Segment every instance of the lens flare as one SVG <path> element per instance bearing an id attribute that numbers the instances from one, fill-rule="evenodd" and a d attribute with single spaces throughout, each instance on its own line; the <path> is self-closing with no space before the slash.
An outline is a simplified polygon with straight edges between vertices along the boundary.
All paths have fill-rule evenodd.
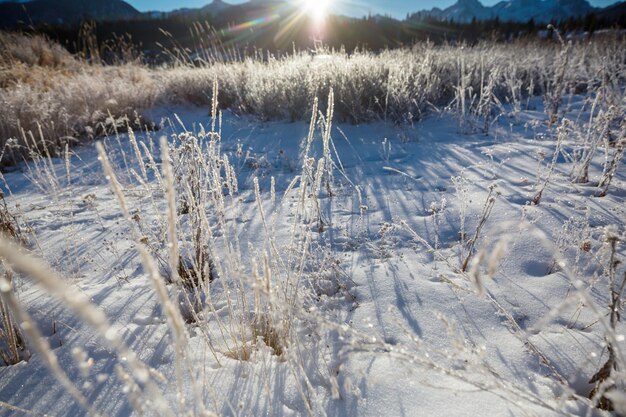
<path id="1" fill-rule="evenodd" d="M 316 24 L 319 25 L 323 24 L 329 12 L 330 5 L 332 0 L 303 0 L 301 4 L 304 13 L 311 17 Z"/>

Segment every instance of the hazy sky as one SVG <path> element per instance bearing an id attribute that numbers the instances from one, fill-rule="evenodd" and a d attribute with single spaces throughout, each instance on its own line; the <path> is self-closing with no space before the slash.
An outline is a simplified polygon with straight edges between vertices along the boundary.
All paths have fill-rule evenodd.
<path id="1" fill-rule="evenodd" d="M 398 17 L 404 17 L 406 13 L 418 11 L 424 9 L 429 9 L 436 6 L 442 8 L 448 7 L 456 2 L 456 0 L 343 0 L 330 0 L 334 6 L 340 13 L 358 16 L 370 13 L 388 14 Z M 152 10 L 159 10 L 166 11 L 182 7 L 199 7 L 211 2 L 213 0 L 125 0 L 141 11 Z M 593 6 L 602 7 L 615 3 L 618 0 L 589 0 Z M 500 0 L 482 0 L 483 5 L 493 5 Z M 223 0 L 232 4 L 245 2 L 247 0 Z M 304 0 L 292 0 L 295 2 Z"/>

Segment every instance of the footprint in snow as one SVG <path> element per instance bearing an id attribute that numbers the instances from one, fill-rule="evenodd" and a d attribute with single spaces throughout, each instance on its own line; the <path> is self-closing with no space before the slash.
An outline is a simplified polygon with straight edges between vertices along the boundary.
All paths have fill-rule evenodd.
<path id="1" fill-rule="evenodd" d="M 527 275 L 534 277 L 542 277 L 551 275 L 556 272 L 558 272 L 558 267 L 555 263 L 544 260 L 528 260 L 522 264 L 522 271 Z"/>

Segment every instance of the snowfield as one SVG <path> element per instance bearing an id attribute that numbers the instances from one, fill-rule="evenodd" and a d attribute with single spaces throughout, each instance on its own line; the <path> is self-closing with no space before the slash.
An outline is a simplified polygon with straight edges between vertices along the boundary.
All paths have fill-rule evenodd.
<path id="1" fill-rule="evenodd" d="M 309 135 L 310 123 L 265 122 L 226 111 L 216 121 L 205 107 L 161 106 L 148 111 L 145 117 L 162 125 L 160 131 L 110 134 L 100 155 L 94 143 L 78 146 L 59 158 L 39 157 L 3 174 L 3 193 L 31 253 L 25 263 L 33 266 L 37 257 L 49 265 L 39 279 L 16 264 L 15 297 L 41 332 L 39 342 L 28 337 L 28 360 L 0 368 L 0 415 L 102 416 L 157 415 L 219 415 L 228 416 L 609 415 L 592 404 L 593 377 L 608 360 L 609 343 L 619 365 L 624 366 L 624 322 L 611 329 L 609 314 L 611 280 L 621 283 L 625 257 L 626 171 L 620 159 L 605 196 L 599 196 L 604 168 L 620 150 L 600 144 L 590 160 L 587 182 L 572 181 L 580 173 L 583 142 L 593 110 L 590 99 L 578 95 L 563 103 L 565 121 L 550 125 L 542 100 L 534 97 L 520 114 L 504 114 L 491 123 L 488 135 L 448 111 L 434 112 L 414 126 L 378 122 L 360 125 L 326 123 L 326 105 Z M 617 413 L 626 413 L 623 367 L 617 369 L 606 387 Z M 77 390 L 72 395 L 45 362 L 52 360 Z M 91 307 L 104 313 L 110 326 L 89 325 Z M 61 280 L 66 287 L 46 288 L 45 278 Z M 623 113 L 620 126 L 609 128 L 624 141 Z M 175 270 L 179 263 L 205 271 Z M 168 150 L 162 149 L 160 137 L 168 138 Z M 202 252 L 205 266 L 193 264 Z"/>

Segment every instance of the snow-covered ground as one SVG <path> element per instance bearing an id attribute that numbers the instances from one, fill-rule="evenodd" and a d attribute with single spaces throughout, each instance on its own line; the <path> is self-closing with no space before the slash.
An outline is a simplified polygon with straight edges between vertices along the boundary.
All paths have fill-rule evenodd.
<path id="1" fill-rule="evenodd" d="M 606 196 L 595 198 L 605 150 L 594 159 L 586 185 L 571 182 L 572 155 L 579 143 L 569 136 L 557 142 L 557 128 L 549 128 L 539 100 L 516 118 L 500 117 L 488 134 L 461 132 L 457 119 L 448 113 L 434 114 L 412 127 L 385 124 L 333 125 L 330 152 L 333 163 L 331 193 L 320 189 L 318 199 L 323 225 L 309 224 L 313 262 L 305 267 L 310 297 L 302 302 L 303 317 L 298 316 L 298 345 L 282 358 L 259 346 L 250 360 L 238 360 L 213 338 L 220 331 L 210 323 L 186 323 L 190 348 L 184 362 L 185 376 L 181 393 L 177 395 L 175 350 L 163 309 L 153 289 L 93 144 L 75 148 L 68 169 L 65 158 L 52 159 L 52 170 L 44 159 L 5 174 L 4 190 L 10 208 L 29 237 L 29 248 L 103 311 L 131 350 L 153 369 L 154 379 L 177 416 L 183 396 L 188 410 L 200 415 L 200 400 L 208 411 L 223 415 L 256 416 L 328 415 L 332 416 L 525 415 L 585 414 L 588 410 L 589 380 L 607 360 L 604 326 L 609 296 L 605 268 L 608 262 L 607 227 L 623 237 L 626 214 L 626 174 L 622 162 Z M 302 171 L 308 123 L 261 122 L 225 111 L 221 129 L 221 148 L 235 171 L 239 191 L 225 215 L 243 260 L 263 260 L 263 253 L 287 253 L 294 237 L 292 223 L 298 216 L 299 182 L 292 182 Z M 145 386 L 135 387 L 115 372 L 123 361 L 94 330 L 43 289 L 24 277 L 15 281 L 18 298 L 32 316 L 66 373 L 99 414 L 124 417 L 133 413 L 132 399 L 144 404 L 156 400 Z M 36 415 L 67 416 L 87 415 L 46 367 L 41 354 L 31 347 L 31 359 L 0 369 L 0 415 L 17 415 L 24 409 Z M 146 235 L 164 236 L 166 200 L 151 169 L 145 182 L 127 134 L 105 140 L 107 151 L 133 215 Z M 211 120 L 205 108 L 163 107 L 150 111 L 151 120 L 171 119 L 159 132 L 137 134 L 161 166 L 158 137 L 184 131 L 210 130 Z M 215 293 L 215 309 L 205 320 L 227 319 L 230 307 Z M 576 99 L 566 117 L 585 121 L 584 100 Z M 317 130 L 309 155 L 323 157 L 322 134 Z M 227 249 L 218 233 L 211 244 L 217 256 Z M 218 275 L 208 291 L 228 291 Z M 261 203 L 255 196 L 254 178 L 258 178 Z M 539 205 L 530 203 L 545 184 Z M 55 170 L 59 185 L 43 174 Z M 487 218 L 470 249 L 482 216 Z M 472 249 L 466 273 L 460 269 Z M 216 353 L 211 353 L 207 338 L 214 342 Z"/>

